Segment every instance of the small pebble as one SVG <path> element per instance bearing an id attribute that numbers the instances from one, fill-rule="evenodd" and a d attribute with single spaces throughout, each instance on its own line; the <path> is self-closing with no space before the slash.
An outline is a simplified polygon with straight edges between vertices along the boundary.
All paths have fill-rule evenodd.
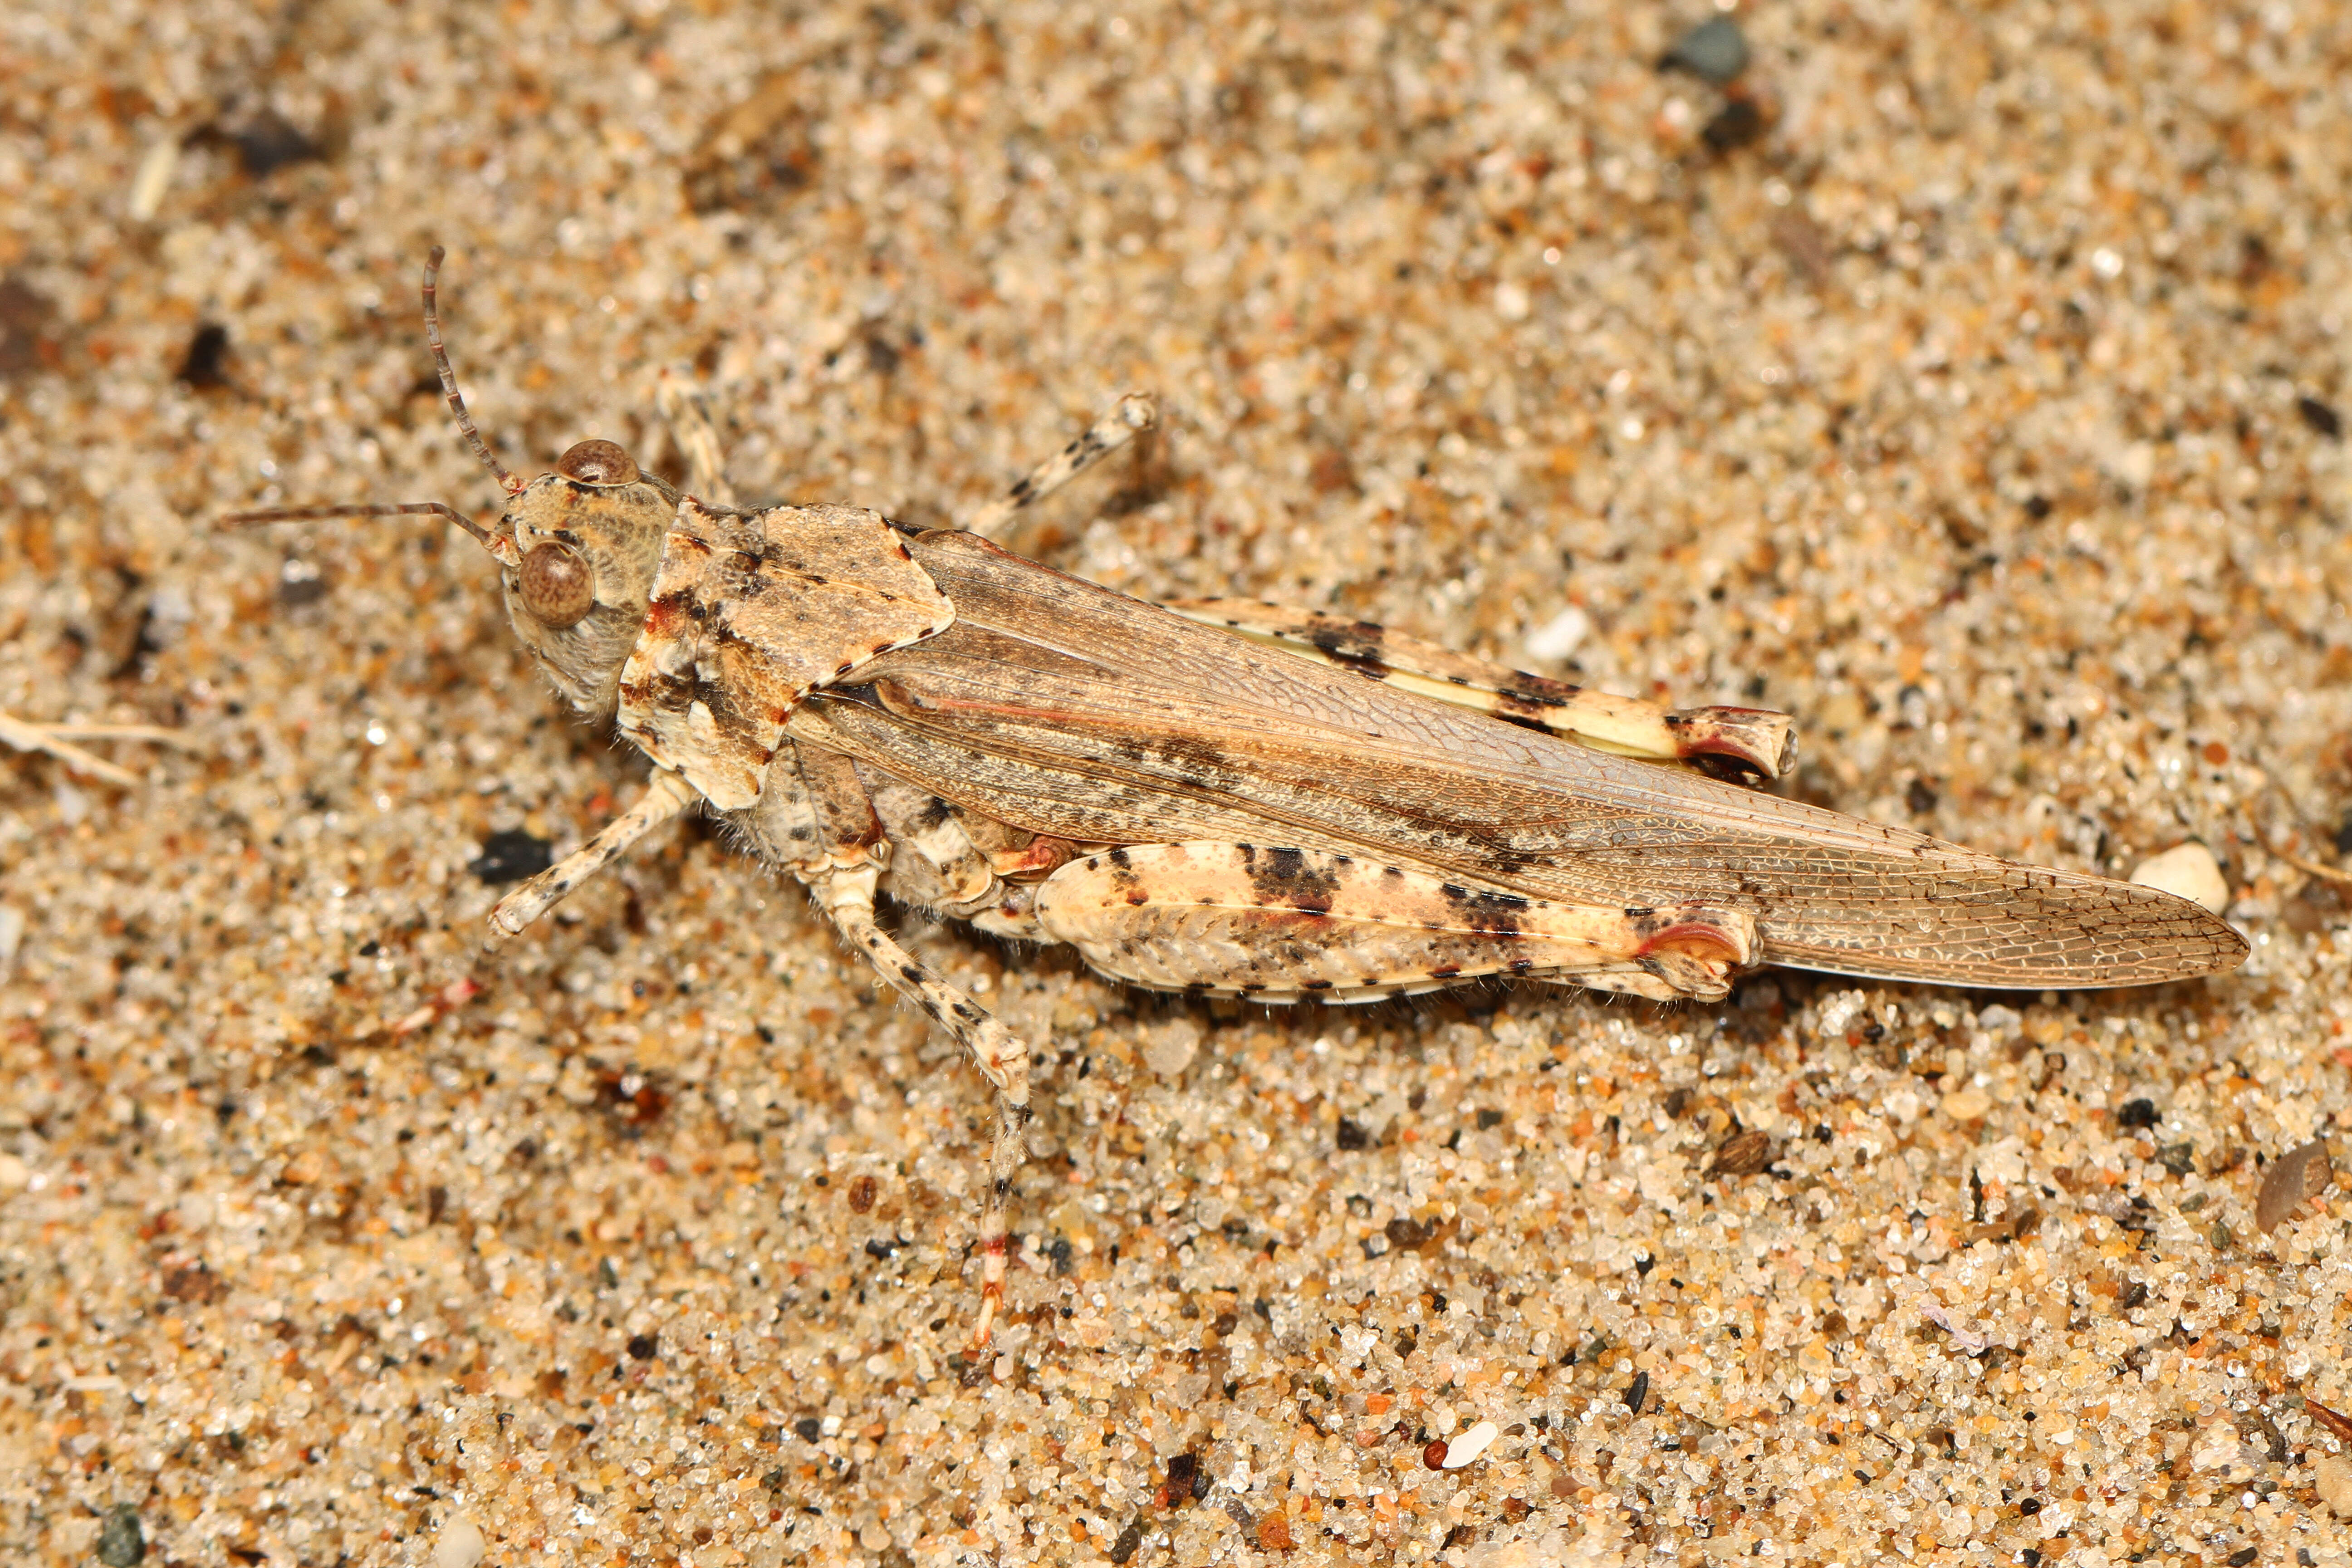
<path id="1" fill-rule="evenodd" d="M 1734 1134 L 1719 1146 L 1709 1167 L 1709 1174 L 1748 1175 L 1760 1173 L 1769 1167 L 1775 1152 L 1772 1138 L 1762 1130 L 1750 1128 Z"/>
<path id="2" fill-rule="evenodd" d="M 1693 28 L 1666 51 L 1660 62 L 1660 68 L 1683 68 L 1720 88 L 1742 73 L 1749 60 L 1749 49 L 1740 27 L 1730 16 L 1717 16 Z"/>
<path id="3" fill-rule="evenodd" d="M 1444 1455 L 1439 1468 L 1448 1470 L 1462 1468 L 1474 1462 L 1485 1453 L 1498 1435 L 1498 1428 L 1492 1421 L 1480 1421 L 1443 1446 Z"/>
<path id="4" fill-rule="evenodd" d="M 1195 1058 L 1202 1037 L 1201 1026 L 1191 1019 L 1169 1020 L 1145 1034 L 1142 1053 L 1146 1065 L 1157 1075 L 1169 1079 L 1180 1078 Z"/>
<path id="5" fill-rule="evenodd" d="M 132 181 L 127 204 L 128 215 L 135 221 L 143 223 L 152 220 L 157 214 L 180 161 L 182 143 L 180 136 L 169 133 L 152 142 L 142 159 Z"/>
<path id="6" fill-rule="evenodd" d="M 2155 888 L 2185 898 L 2219 915 L 2228 906 L 2230 889 L 2211 851 L 2202 844 L 2192 840 L 2145 860 L 2131 873 L 2131 883 Z"/>
<path id="7" fill-rule="evenodd" d="M 1752 100 L 1736 99 L 1709 119 L 1701 132 L 1702 140 L 1717 153 L 1727 153 L 1754 142 L 1764 133 L 1766 123 L 1764 112 Z"/>
<path id="8" fill-rule="evenodd" d="M 266 107 L 223 131 L 227 140 L 236 146 L 247 174 L 257 180 L 288 164 L 320 158 L 320 149 L 310 139 L 283 117 Z"/>
<path id="9" fill-rule="evenodd" d="M 1991 1100 L 1982 1089 L 1964 1088 L 1946 1095 L 1942 1100 L 1941 1108 L 1945 1115 L 1952 1121 L 1965 1122 L 1985 1116 L 1990 1110 Z"/>
<path id="10" fill-rule="evenodd" d="M 2325 1141 L 2313 1141 L 2272 1161 L 2260 1186 L 2256 1208 L 2257 1227 L 2267 1234 L 2286 1221 L 2305 1202 L 2326 1192 L 2333 1181 L 2332 1165 Z"/>
<path id="11" fill-rule="evenodd" d="M 192 388 L 207 389 L 225 387 L 229 384 L 225 363 L 231 348 L 227 329 L 217 323 L 201 323 L 191 338 L 174 378 Z"/>
<path id="12" fill-rule="evenodd" d="M 431 1559 L 432 1568 L 476 1568 L 487 1556 L 487 1541 L 481 1529 L 470 1520 L 461 1516 L 451 1520 L 443 1527 L 435 1543 Z"/>
<path id="13" fill-rule="evenodd" d="M 2352 1463 L 2336 1457 L 2315 1454 L 2311 1460 L 2315 1491 L 2331 1510 L 2340 1519 L 2352 1521 Z"/>
<path id="14" fill-rule="evenodd" d="M 121 1504 L 109 1511 L 101 1527 L 97 1546 L 98 1559 L 109 1568 L 130 1568 L 142 1561 L 146 1553 L 146 1544 L 139 1514 L 134 1505 Z"/>
<path id="15" fill-rule="evenodd" d="M 1525 643 L 1526 653 L 1536 660 L 1552 662 L 1563 661 L 1570 658 L 1591 631 L 1591 623 L 1588 615 L 1581 607 L 1571 605 L 1560 610 L 1542 626 L 1528 635 Z"/>

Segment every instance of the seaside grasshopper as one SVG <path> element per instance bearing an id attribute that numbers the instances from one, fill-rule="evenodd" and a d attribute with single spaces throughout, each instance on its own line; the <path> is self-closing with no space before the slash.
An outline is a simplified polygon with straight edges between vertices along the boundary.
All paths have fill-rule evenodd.
<path id="1" fill-rule="evenodd" d="M 434 248 L 423 285 L 427 338 L 456 424 L 507 496 L 493 527 L 444 503 L 305 507 L 235 514 L 237 524 L 358 515 L 437 514 L 463 528 L 498 562 L 511 626 L 564 700 L 584 720 L 611 722 L 656 765 L 647 793 L 580 849 L 501 900 L 488 917 L 497 939 L 518 933 L 656 826 L 699 805 L 761 859 L 798 878 L 845 941 L 971 1054 L 996 1092 L 996 1128 L 981 1237 L 984 1342 L 1007 1266 L 1006 1201 L 1029 1113 L 1029 1045 L 896 943 L 877 921 L 877 893 L 1011 939 L 1070 944 L 1101 974 L 1145 987 L 1270 1003 L 1374 1001 L 1493 977 L 1522 977 L 1662 999 L 1720 999 L 1736 973 L 1767 963 L 1865 977 L 1986 987 L 2105 987 L 2173 981 L 2233 967 L 2246 945 L 2223 921 L 2168 892 L 2025 865 L 1759 792 L 1706 770 L 1780 773 L 1794 750 L 1786 716 L 1738 708 L 1668 710 L 1492 666 L 1369 625 L 1232 599 L 1154 606 L 1007 552 L 984 537 L 1154 420 L 1150 401 L 1133 396 L 962 529 L 914 530 L 850 505 L 735 507 L 709 425 L 672 385 L 663 395 L 691 471 L 683 492 L 605 440 L 583 441 L 529 482 L 500 466 L 467 414 L 438 331 Z"/>

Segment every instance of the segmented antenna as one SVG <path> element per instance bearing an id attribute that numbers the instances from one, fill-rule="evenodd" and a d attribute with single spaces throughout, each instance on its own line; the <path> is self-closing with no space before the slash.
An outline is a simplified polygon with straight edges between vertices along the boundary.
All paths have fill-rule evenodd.
<path id="1" fill-rule="evenodd" d="M 442 341 L 437 313 L 436 294 L 437 273 L 446 253 L 437 243 L 431 247 L 422 286 L 424 310 L 428 342 L 446 396 L 458 426 L 478 458 L 494 475 L 504 490 L 509 495 L 519 493 L 525 488 L 525 481 L 509 472 L 496 459 L 478 432 L 465 405 Z"/>
<path id="2" fill-rule="evenodd" d="M 330 504 L 241 511 L 227 514 L 220 520 L 222 526 L 239 527 L 295 521 L 316 521 L 339 518 L 434 514 L 441 516 L 464 529 L 492 554 L 505 562 L 515 553 L 512 542 L 488 531 L 470 518 L 446 504 L 436 501 L 417 503 Z"/>

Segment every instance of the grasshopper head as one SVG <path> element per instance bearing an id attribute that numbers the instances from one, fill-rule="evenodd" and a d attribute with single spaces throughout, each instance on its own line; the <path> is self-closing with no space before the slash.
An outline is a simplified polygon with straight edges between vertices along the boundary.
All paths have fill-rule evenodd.
<path id="1" fill-rule="evenodd" d="M 665 535 L 678 506 L 679 492 L 657 477 L 642 473 L 622 447 L 607 440 L 588 440 L 566 450 L 555 468 L 514 491 L 487 547 L 502 563 L 504 599 L 511 625 L 562 696 L 585 717 L 603 718 L 614 713 L 621 671 L 645 618 Z"/>
<path id="2" fill-rule="evenodd" d="M 554 471 L 526 482 L 499 465 L 467 414 L 441 340 L 435 289 L 444 250 L 436 245 L 430 251 L 422 288 L 427 341 L 453 416 L 463 436 L 509 498 L 497 527 L 489 530 L 446 502 L 307 506 L 232 513 L 223 521 L 232 525 L 358 516 L 438 515 L 464 529 L 502 566 L 504 599 L 514 629 L 563 697 L 585 717 L 601 719 L 615 712 L 620 675 L 647 608 L 665 534 L 681 498 L 673 486 L 641 471 L 622 447 L 598 438 L 578 443 L 562 454 Z"/>

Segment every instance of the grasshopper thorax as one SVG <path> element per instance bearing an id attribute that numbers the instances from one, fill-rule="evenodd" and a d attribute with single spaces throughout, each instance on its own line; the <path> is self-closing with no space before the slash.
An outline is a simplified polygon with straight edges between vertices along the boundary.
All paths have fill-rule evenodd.
<path id="1" fill-rule="evenodd" d="M 620 674 L 644 620 L 666 533 L 677 512 L 680 494 L 662 479 L 641 472 L 624 449 L 610 441 L 592 440 L 574 445 L 559 460 L 556 470 L 529 482 L 510 497 L 498 529 L 508 549 L 491 548 L 502 563 L 504 601 L 514 630 L 562 695 L 583 716 L 604 719 L 614 711 Z"/>

